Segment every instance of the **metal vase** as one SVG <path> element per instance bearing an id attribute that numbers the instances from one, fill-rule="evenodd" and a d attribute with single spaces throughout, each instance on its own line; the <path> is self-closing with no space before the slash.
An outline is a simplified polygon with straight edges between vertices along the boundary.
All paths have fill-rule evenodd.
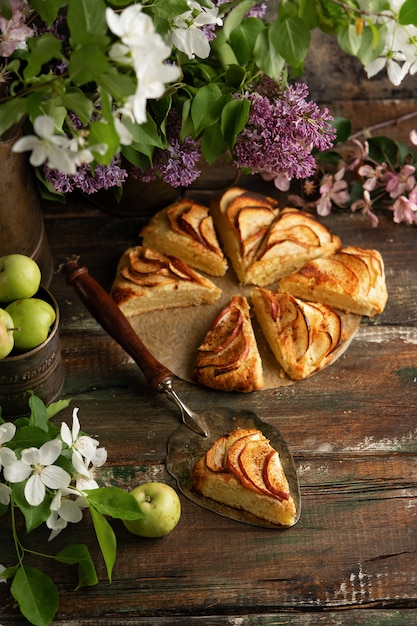
<path id="1" fill-rule="evenodd" d="M 0 360 L 0 403 L 3 418 L 15 418 L 29 414 L 28 400 L 31 391 L 43 400 L 46 405 L 55 400 L 61 392 L 64 381 L 64 370 L 61 353 L 59 333 L 59 326 L 60 316 L 57 302 L 50 292 L 41 287 L 36 296 L 47 301 L 56 310 L 56 319 L 47 338 L 42 344 L 27 352 L 6 357 Z"/>
<path id="2" fill-rule="evenodd" d="M 46 235 L 38 191 L 36 187 L 31 166 L 28 161 L 27 154 L 12 152 L 12 147 L 18 136 L 14 136 L 8 140 L 0 141 L 0 256 L 15 253 L 24 254 L 34 259 L 39 265 L 42 275 L 42 284 L 46 288 L 50 285 L 53 273 L 53 261 Z"/>

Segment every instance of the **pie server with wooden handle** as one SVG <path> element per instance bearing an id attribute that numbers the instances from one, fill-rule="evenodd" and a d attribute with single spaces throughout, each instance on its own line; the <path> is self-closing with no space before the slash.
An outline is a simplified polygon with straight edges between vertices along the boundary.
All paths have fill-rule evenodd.
<path id="1" fill-rule="evenodd" d="M 67 283 L 73 287 L 83 303 L 103 329 L 121 346 L 140 368 L 152 390 L 164 393 L 170 401 L 174 403 L 180 411 L 183 424 L 176 429 L 169 438 L 166 465 L 168 471 L 176 480 L 180 491 L 191 500 L 205 508 L 235 520 L 262 527 L 281 528 L 242 511 L 218 503 L 190 490 L 190 477 L 191 471 L 197 461 L 219 437 L 237 428 L 257 428 L 270 440 L 271 444 L 279 453 L 297 511 L 296 521 L 300 514 L 300 491 L 298 478 L 293 458 L 283 437 L 278 430 L 260 419 L 255 413 L 247 410 L 236 410 L 226 407 L 213 408 L 197 413 L 186 406 L 178 396 L 173 387 L 174 374 L 153 356 L 139 337 L 128 320 L 108 293 L 89 273 L 87 267 L 78 265 L 78 257 L 70 257 L 61 265 L 60 270 L 66 277 Z"/>

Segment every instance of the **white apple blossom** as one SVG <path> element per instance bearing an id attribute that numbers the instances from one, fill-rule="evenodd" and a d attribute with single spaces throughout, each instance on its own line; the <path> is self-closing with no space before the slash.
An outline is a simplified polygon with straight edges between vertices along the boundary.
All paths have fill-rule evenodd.
<path id="1" fill-rule="evenodd" d="M 0 468 L 7 465 L 16 460 L 16 456 L 14 451 L 4 445 L 11 441 L 14 437 L 16 430 L 16 425 L 10 422 L 6 422 L 0 425 Z"/>
<path id="2" fill-rule="evenodd" d="M 36 134 L 22 137 L 16 141 L 12 148 L 14 152 L 20 152 L 31 151 L 30 162 L 35 168 L 45 163 L 52 169 L 57 169 L 65 173 L 74 174 L 76 170 L 76 161 L 77 153 L 71 150 L 71 140 L 62 134 L 55 134 L 55 127 L 53 118 L 47 115 L 41 115 L 34 120 L 33 127 Z"/>
<path id="3" fill-rule="evenodd" d="M 9 505 L 10 501 L 11 488 L 3 483 L 0 483 L 0 504 L 5 505 Z"/>
<path id="4" fill-rule="evenodd" d="M 82 492 L 86 490 L 98 489 L 99 485 L 95 479 L 95 469 L 103 464 L 99 462 L 94 464 L 92 464 L 77 454 L 73 454 L 72 461 L 73 466 L 76 472 L 75 477 L 75 481 L 76 489 Z"/>
<path id="5" fill-rule="evenodd" d="M 147 100 L 161 97 L 165 92 L 165 84 L 176 80 L 182 75 L 179 67 L 166 63 L 171 53 L 171 48 L 165 43 L 160 34 L 156 32 L 151 18 L 143 12 L 140 3 L 128 7 L 118 14 L 109 7 L 106 10 L 106 18 L 109 29 L 121 40 L 113 45 L 109 53 L 110 57 L 117 63 L 130 65 L 134 68 L 137 80 L 137 88 L 135 93 L 127 98 L 122 107 L 132 113 L 135 120 L 139 125 L 147 121 L 146 107 Z M 119 134 L 122 140 L 126 134 Z"/>
<path id="6" fill-rule="evenodd" d="M 71 477 L 64 469 L 54 464 L 54 462 L 60 455 L 62 448 L 62 443 L 59 439 L 54 439 L 43 444 L 40 448 L 32 447 L 22 450 L 21 459 L 12 462 L 4 467 L 4 476 L 6 481 L 14 483 L 27 480 L 24 490 L 24 494 L 27 502 L 33 506 L 37 506 L 43 502 L 46 492 L 46 488 L 55 489 L 67 487 L 70 483 Z"/>
<path id="7" fill-rule="evenodd" d="M 214 24 L 221 26 L 223 22 L 218 16 L 218 8 L 213 6 L 209 8 L 207 7 L 202 7 L 199 3 L 192 0 L 187 1 L 190 10 L 176 17 L 173 22 L 173 29 L 170 35 L 170 43 L 183 52 L 191 59 L 196 57 L 203 58 L 207 58 L 210 53 L 210 42 L 201 27 Z"/>
<path id="8" fill-rule="evenodd" d="M 87 462 L 97 465 L 98 463 L 103 464 L 107 458 L 107 453 L 105 448 L 98 448 L 99 442 L 91 437 L 86 435 L 80 435 L 80 423 L 78 417 L 79 408 L 74 408 L 72 416 L 73 420 L 72 431 L 64 421 L 61 425 L 60 435 L 62 440 L 74 454 L 79 457 L 86 459 Z"/>
<path id="9" fill-rule="evenodd" d="M 47 527 L 52 531 L 49 536 L 48 541 L 53 539 L 67 526 L 68 522 L 77 523 L 81 521 L 83 516 L 81 509 L 88 506 L 84 497 L 78 495 L 75 499 L 72 496 L 78 492 L 70 488 L 64 488 L 58 490 L 50 505 L 51 513 L 46 522 Z"/>

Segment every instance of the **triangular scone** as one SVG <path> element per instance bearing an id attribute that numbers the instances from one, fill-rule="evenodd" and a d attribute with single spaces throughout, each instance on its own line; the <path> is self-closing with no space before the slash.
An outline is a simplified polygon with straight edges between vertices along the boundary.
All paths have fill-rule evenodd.
<path id="1" fill-rule="evenodd" d="M 254 288 L 252 292 L 252 301 L 255 313 L 267 342 L 284 373 L 294 380 L 303 379 L 326 366 L 333 360 L 333 352 L 345 338 L 341 318 L 335 310 L 321 303 L 306 302 L 286 293 L 274 293 L 263 288 Z"/>
<path id="2" fill-rule="evenodd" d="M 220 247 L 209 209 L 188 199 L 182 199 L 155 214 L 146 226 L 141 230 L 142 244 L 147 247 L 153 248 L 164 254 L 172 255 L 182 260 L 191 267 L 204 272 L 212 276 L 223 276 L 227 269 L 227 261 Z"/>
<path id="3" fill-rule="evenodd" d="M 174 257 L 164 255 L 152 249 L 141 246 L 126 249 L 118 264 L 116 276 L 111 289 L 111 295 L 122 311 L 128 318 L 146 312 L 175 307 L 181 307 L 211 303 L 217 300 L 223 292 L 215 284 L 192 269 L 182 261 Z"/>
<path id="4" fill-rule="evenodd" d="M 344 248 L 337 253 L 329 257 L 322 257 L 308 262 L 298 271 L 290 274 L 281 280 L 279 289 L 306 300 L 319 301 L 349 313 L 371 317 L 381 313 L 384 309 L 388 297 L 385 279 L 384 264 L 381 254 L 376 250 L 371 249 L 367 250 L 352 246 Z"/>
<path id="5" fill-rule="evenodd" d="M 250 310 L 246 297 L 236 294 L 213 322 L 198 350 L 196 362 L 196 379 L 199 383 L 211 388 L 226 391 L 250 392 L 262 388 L 264 383 L 261 358 L 258 349 L 250 317 Z"/>
<path id="6" fill-rule="evenodd" d="M 295 524 L 297 517 L 296 508 L 280 458 L 279 452 L 275 450 L 267 438 L 258 429 L 237 429 L 217 439 L 209 451 L 198 460 L 191 473 L 191 489 L 206 497 L 236 509 L 240 509 L 271 523 L 288 527 Z"/>
<path id="7" fill-rule="evenodd" d="M 245 272 L 245 283 L 260 286 L 266 286 L 277 281 L 290 272 L 297 270 L 307 261 L 320 256 L 332 254 L 342 246 L 340 239 L 325 226 L 311 215 L 298 209 L 288 207 L 282 209 L 278 217 L 269 228 L 253 260 Z"/>
<path id="8" fill-rule="evenodd" d="M 222 241 L 225 253 L 231 262 L 240 283 L 246 283 L 246 273 L 255 255 L 257 250 L 269 227 L 279 213 L 278 203 L 275 199 L 237 187 L 231 187 L 222 196 L 213 200 L 211 204 L 211 210 L 216 228 Z"/>

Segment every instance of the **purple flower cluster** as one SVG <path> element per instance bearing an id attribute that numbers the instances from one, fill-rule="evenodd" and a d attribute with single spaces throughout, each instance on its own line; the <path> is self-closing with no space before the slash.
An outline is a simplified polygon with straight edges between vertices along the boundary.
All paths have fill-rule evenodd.
<path id="1" fill-rule="evenodd" d="M 239 168 L 247 168 L 253 173 L 259 173 L 271 179 L 286 177 L 289 181 L 293 178 L 307 178 L 315 172 L 316 162 L 312 154 L 313 149 L 321 151 L 332 147 L 335 136 L 335 131 L 331 124 L 332 119 L 327 109 L 321 110 L 315 102 L 307 101 L 309 87 L 302 83 L 297 83 L 293 86 L 287 86 L 283 91 L 279 88 L 271 89 L 261 85 L 258 92 L 247 93 L 243 96 L 249 100 L 251 106 L 248 122 L 243 131 L 238 135 L 234 151 L 235 163 Z"/>
<path id="2" fill-rule="evenodd" d="M 115 186 L 120 187 L 127 177 L 127 171 L 120 166 L 120 157 L 115 157 L 108 166 L 98 165 L 93 170 L 89 164 L 83 164 L 77 168 L 76 174 L 72 175 L 66 174 L 43 165 L 43 173 L 46 181 L 52 185 L 57 192 L 66 194 L 78 190 L 85 194 L 89 195 L 101 190 L 106 190 Z"/>
<path id="3" fill-rule="evenodd" d="M 169 185 L 175 188 L 180 187 L 187 187 L 199 177 L 201 172 L 197 166 L 201 156 L 201 151 L 196 141 L 190 137 L 180 140 L 181 117 L 173 109 L 168 116 L 167 125 L 167 139 L 170 146 L 164 150 L 157 150 L 153 158 L 153 165 L 144 170 L 135 167 L 132 173 L 134 177 L 144 182 L 148 182 L 160 178 Z"/>

